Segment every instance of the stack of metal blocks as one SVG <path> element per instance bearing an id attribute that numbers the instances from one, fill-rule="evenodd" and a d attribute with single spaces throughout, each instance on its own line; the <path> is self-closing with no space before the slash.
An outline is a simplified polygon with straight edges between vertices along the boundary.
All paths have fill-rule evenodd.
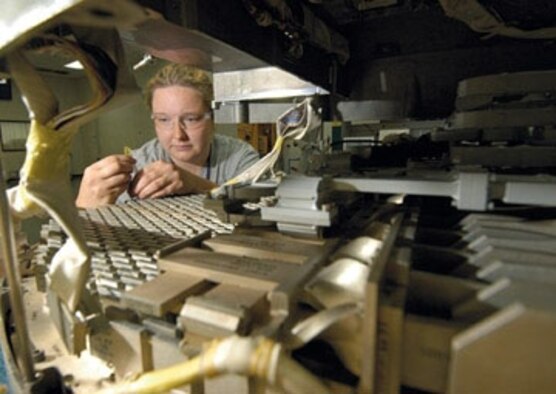
<path id="1" fill-rule="evenodd" d="M 162 249 L 177 242 L 181 242 L 208 230 L 214 235 L 232 233 L 234 225 L 221 222 L 212 211 L 203 208 L 203 195 L 193 195 L 141 201 L 136 200 L 123 204 L 111 205 L 95 209 L 80 210 L 80 217 L 91 256 L 91 278 L 88 285 L 91 290 L 96 290 L 100 295 L 119 299 L 122 293 L 131 289 L 140 284 L 153 279 L 158 275 L 157 252 Z M 53 256 L 64 243 L 67 236 L 55 221 L 51 220 L 41 229 L 41 242 L 37 249 L 35 260 L 36 265 L 45 272 Z"/>

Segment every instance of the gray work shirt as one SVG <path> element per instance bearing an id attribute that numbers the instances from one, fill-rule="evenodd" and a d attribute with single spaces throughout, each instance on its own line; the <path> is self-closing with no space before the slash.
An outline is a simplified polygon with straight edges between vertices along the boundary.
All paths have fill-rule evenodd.
<path id="1" fill-rule="evenodd" d="M 235 138 L 219 134 L 215 134 L 212 143 L 208 161 L 202 171 L 202 176 L 207 179 L 217 184 L 221 184 L 239 174 L 259 159 L 259 155 L 252 146 L 245 142 Z M 134 171 L 134 175 L 148 164 L 161 160 L 170 163 L 172 162 L 170 155 L 162 147 L 157 138 L 155 138 L 146 143 L 138 149 L 132 151 L 132 155 L 136 161 Z M 117 203 L 121 203 L 131 199 L 127 191 L 118 197 Z"/>

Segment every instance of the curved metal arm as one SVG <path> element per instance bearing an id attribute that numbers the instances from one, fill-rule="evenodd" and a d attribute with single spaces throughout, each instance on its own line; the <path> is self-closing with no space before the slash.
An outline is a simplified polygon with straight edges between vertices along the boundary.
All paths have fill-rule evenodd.
<path id="1" fill-rule="evenodd" d="M 331 308 L 325 309 L 311 316 L 294 326 L 291 330 L 291 335 L 284 341 L 284 345 L 291 349 L 299 348 L 313 339 L 332 325 L 348 316 L 355 314 L 361 311 L 361 307 L 355 303 L 339 304 Z"/>

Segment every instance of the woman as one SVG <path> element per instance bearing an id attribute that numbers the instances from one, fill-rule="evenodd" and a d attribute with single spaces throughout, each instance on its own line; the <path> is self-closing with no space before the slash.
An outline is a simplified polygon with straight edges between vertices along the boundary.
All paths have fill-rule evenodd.
<path id="1" fill-rule="evenodd" d="M 201 192 L 207 191 L 235 176 L 258 160 L 258 154 L 250 145 L 237 139 L 214 133 L 214 124 L 212 119 L 211 104 L 213 97 L 213 87 L 210 75 L 202 70 L 179 64 L 170 64 L 159 71 L 147 84 L 145 97 L 151 112 L 157 138 L 149 141 L 130 155 L 111 155 L 93 164 L 85 169 L 76 203 L 80 208 L 91 208 L 116 202 L 123 202 L 131 197 L 142 199 Z"/>

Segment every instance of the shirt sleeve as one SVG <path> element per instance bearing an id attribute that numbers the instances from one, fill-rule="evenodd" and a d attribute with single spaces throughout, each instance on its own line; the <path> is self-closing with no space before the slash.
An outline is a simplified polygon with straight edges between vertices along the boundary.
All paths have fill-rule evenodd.
<path id="1" fill-rule="evenodd" d="M 236 171 L 231 177 L 235 176 L 239 174 L 255 163 L 259 160 L 259 155 L 257 151 L 250 145 L 246 143 L 243 143 L 244 147 L 244 152 L 242 152 Z"/>
<path id="2" fill-rule="evenodd" d="M 245 142 L 236 138 L 216 134 L 213 143 L 213 148 L 211 152 L 211 159 L 210 180 L 217 184 L 221 184 L 238 175 L 254 163 L 259 160 L 259 154 L 252 146 Z"/>

